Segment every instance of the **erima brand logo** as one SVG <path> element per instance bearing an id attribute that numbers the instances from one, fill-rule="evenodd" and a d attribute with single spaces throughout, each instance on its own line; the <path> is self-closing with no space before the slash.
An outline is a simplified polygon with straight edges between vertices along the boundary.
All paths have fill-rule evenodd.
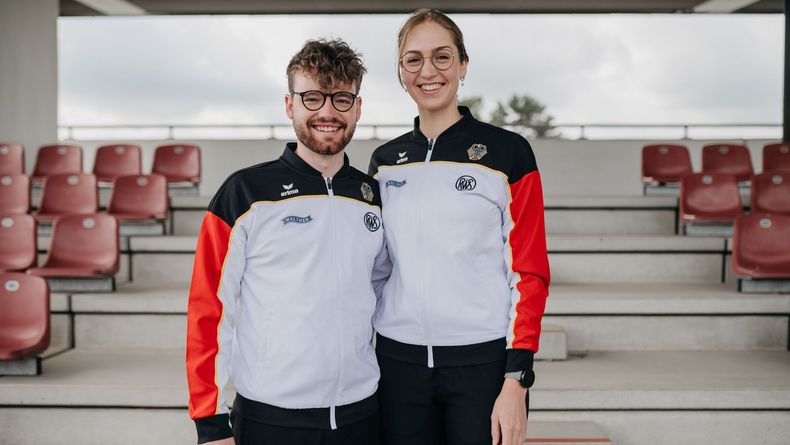
<path id="1" fill-rule="evenodd" d="M 407 151 L 403 152 L 398 152 L 399 158 L 396 162 L 396 164 L 400 164 L 404 162 L 408 161 L 408 157 L 406 157 Z"/>
<path id="2" fill-rule="evenodd" d="M 292 183 L 290 184 L 283 184 L 282 187 L 286 190 L 283 192 L 281 192 L 281 196 L 283 197 L 299 193 L 299 189 L 294 189 L 294 184 Z"/>
<path id="3" fill-rule="evenodd" d="M 460 191 L 470 191 L 475 189 L 476 185 L 476 179 L 470 176 L 465 175 L 458 178 L 455 185 L 455 188 Z"/>
<path id="4" fill-rule="evenodd" d="M 406 184 L 406 180 L 405 179 L 401 181 L 392 180 L 388 180 L 385 184 L 386 187 L 395 187 L 399 188 L 405 185 Z"/>
<path id="5" fill-rule="evenodd" d="M 304 224 L 309 222 L 313 220 L 311 216 L 312 215 L 309 215 L 305 217 L 293 216 L 289 216 L 285 218 L 282 219 L 283 224 L 285 225 L 289 223 L 295 223 Z"/>
<path id="6" fill-rule="evenodd" d="M 378 216 L 371 212 L 369 212 L 364 215 L 364 223 L 366 227 L 369 231 L 374 232 L 378 230 L 381 226 L 381 222 Z"/>

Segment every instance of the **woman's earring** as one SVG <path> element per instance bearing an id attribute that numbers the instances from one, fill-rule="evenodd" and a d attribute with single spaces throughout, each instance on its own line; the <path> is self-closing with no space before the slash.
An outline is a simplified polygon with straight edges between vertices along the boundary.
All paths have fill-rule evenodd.
<path id="1" fill-rule="evenodd" d="M 461 86 L 465 85 L 464 84 L 464 81 L 465 77 L 462 77 L 460 78 L 461 82 Z"/>

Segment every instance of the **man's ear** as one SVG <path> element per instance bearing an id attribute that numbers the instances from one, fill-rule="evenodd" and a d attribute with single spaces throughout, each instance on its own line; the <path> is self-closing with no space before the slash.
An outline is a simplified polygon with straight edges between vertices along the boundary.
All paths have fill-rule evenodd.
<path id="1" fill-rule="evenodd" d="M 285 95 L 285 105 L 286 113 L 289 119 L 293 120 L 293 96 L 289 94 Z"/>
<path id="2" fill-rule="evenodd" d="M 360 118 L 361 114 L 362 104 L 362 99 L 361 97 L 357 97 L 356 100 L 357 100 L 356 109 L 356 121 L 358 122 Z"/>

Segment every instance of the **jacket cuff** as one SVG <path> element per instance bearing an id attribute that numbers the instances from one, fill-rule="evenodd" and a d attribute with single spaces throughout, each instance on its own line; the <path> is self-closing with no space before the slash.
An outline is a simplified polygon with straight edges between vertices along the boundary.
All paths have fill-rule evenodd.
<path id="1" fill-rule="evenodd" d="M 507 349 L 506 368 L 506 372 L 513 372 L 525 370 L 533 370 L 534 356 L 535 352 L 527 349 Z"/>
<path id="2" fill-rule="evenodd" d="M 197 443 L 200 444 L 212 441 L 228 438 L 233 436 L 229 421 L 229 414 L 225 413 L 203 418 L 194 419 L 197 430 L 198 439 Z"/>

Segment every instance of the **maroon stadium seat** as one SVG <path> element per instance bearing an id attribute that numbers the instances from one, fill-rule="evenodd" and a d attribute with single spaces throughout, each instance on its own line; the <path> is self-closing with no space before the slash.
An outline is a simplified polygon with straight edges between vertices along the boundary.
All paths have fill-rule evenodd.
<path id="1" fill-rule="evenodd" d="M 734 175 L 738 182 L 748 181 L 754 173 L 749 149 L 745 145 L 733 144 L 710 144 L 704 146 L 702 152 L 702 172 Z"/>
<path id="2" fill-rule="evenodd" d="M 29 269 L 28 274 L 47 277 L 93 277 L 114 275 L 118 271 L 119 265 L 119 232 L 117 220 L 114 216 L 103 214 L 62 216 L 56 220 L 54 225 L 50 250 L 42 267 Z"/>
<path id="3" fill-rule="evenodd" d="M 713 222 L 731 222 L 743 212 L 737 183 L 733 175 L 698 173 L 684 177 L 681 181 L 680 200 L 680 216 L 683 221 Z"/>
<path id="4" fill-rule="evenodd" d="M 108 208 L 108 213 L 113 215 L 121 221 L 150 220 L 163 220 L 167 218 L 168 206 L 168 195 L 167 182 L 164 176 L 156 174 L 149 175 L 132 175 L 119 177 L 114 181 Z"/>
<path id="5" fill-rule="evenodd" d="M 174 144 L 170 145 L 163 145 L 156 148 L 152 169 L 152 173 L 164 175 L 168 182 L 184 182 L 199 183 L 201 172 L 201 161 L 200 150 L 197 145 L 179 144 Z"/>
<path id="6" fill-rule="evenodd" d="M 734 272 L 739 275 L 755 278 L 790 278 L 790 216 L 761 214 L 754 213 L 740 217 L 736 221 L 733 233 L 733 248 L 732 263 Z"/>
<path id="7" fill-rule="evenodd" d="M 24 214 L 22 215 L 5 215 L 0 217 L 0 271 L 21 271 L 35 266 L 37 262 L 37 249 L 36 226 L 35 219 L 29 215 Z"/>
<path id="8" fill-rule="evenodd" d="M 790 142 L 785 142 L 783 143 L 768 144 L 764 146 L 763 153 L 763 172 L 790 172 Z"/>
<path id="9" fill-rule="evenodd" d="M 142 172 L 141 165 L 141 150 L 138 145 L 126 144 L 101 145 L 97 150 L 93 168 L 93 174 L 97 176 L 98 181 L 107 182 L 112 182 L 114 178 L 119 176 L 140 174 Z"/>
<path id="10" fill-rule="evenodd" d="M 44 183 L 40 207 L 35 216 L 38 222 L 49 222 L 63 215 L 84 214 L 96 213 L 98 206 L 98 195 L 95 175 L 89 174 L 65 174 L 48 177 Z"/>
<path id="11" fill-rule="evenodd" d="M 24 175 L 5 175 L 0 177 L 0 214 L 24 214 L 29 212 L 30 208 L 30 185 L 29 178 Z"/>
<path id="12" fill-rule="evenodd" d="M 0 311 L 0 360 L 14 360 L 33 357 L 43 352 L 48 348 L 50 341 L 50 304 L 49 289 L 47 283 L 44 279 L 19 273 L 0 273 L 0 304 L 4 309 Z"/>
<path id="13" fill-rule="evenodd" d="M 24 150 L 21 144 L 7 143 L 0 142 L 0 176 L 24 174 Z"/>
<path id="14" fill-rule="evenodd" d="M 754 213 L 764 213 L 781 214 L 790 216 L 790 172 L 784 173 L 765 173 L 752 177 L 751 194 L 751 211 Z"/>
<path id="15" fill-rule="evenodd" d="M 75 145 L 57 144 L 59 145 L 46 145 L 41 147 L 38 152 L 32 178 L 34 182 L 41 182 L 44 178 L 54 175 L 71 173 L 72 174 L 82 173 L 82 147 Z"/>
<path id="16" fill-rule="evenodd" d="M 665 144 L 645 145 L 642 150 L 642 179 L 643 183 L 656 183 L 678 182 L 686 175 L 693 173 L 688 148 L 682 145 Z"/>

